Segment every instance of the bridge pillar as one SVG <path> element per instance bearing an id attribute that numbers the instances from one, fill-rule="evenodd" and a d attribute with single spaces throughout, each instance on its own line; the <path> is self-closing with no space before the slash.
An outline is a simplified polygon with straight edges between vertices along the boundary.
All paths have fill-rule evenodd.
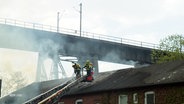
<path id="1" fill-rule="evenodd" d="M 40 55 L 40 53 L 38 56 L 38 60 L 36 74 L 36 82 L 39 82 L 40 80 L 41 70 L 41 66 L 43 65 L 41 65 L 43 61 L 43 60 Z"/>
<path id="2" fill-rule="evenodd" d="M 59 74 L 58 67 L 59 59 L 57 58 L 60 58 L 56 56 L 58 55 L 51 57 L 49 57 L 43 53 L 39 53 L 38 58 L 37 68 L 36 77 L 36 81 L 38 82 L 47 80 L 52 79 L 58 79 L 59 78 Z M 45 69 L 44 61 L 48 58 L 51 58 L 53 63 L 51 68 L 53 69 L 50 69 L 50 72 L 48 76 Z"/>
<path id="3" fill-rule="evenodd" d="M 66 78 L 67 76 L 65 71 L 62 65 L 59 55 L 51 54 L 50 55 L 42 53 L 43 54 L 39 53 L 38 60 L 37 68 L 36 77 L 36 81 L 38 82 L 48 80 L 58 79 L 62 77 L 62 78 Z M 48 66 L 44 66 L 47 64 L 44 65 L 44 62 L 47 58 L 48 60 L 48 58 L 52 60 L 52 63 L 50 64 L 51 66 L 46 65 Z M 45 67 L 47 67 L 47 70 L 45 70 Z M 48 70 L 48 68 L 49 66 L 50 69 Z M 50 72 L 48 72 L 46 73 L 46 71 L 48 71 Z"/>
<path id="4" fill-rule="evenodd" d="M 57 58 L 60 58 L 56 56 L 52 58 L 53 62 L 53 66 L 51 70 L 53 71 L 51 73 L 52 77 L 51 79 L 59 79 L 59 74 L 58 67 L 59 59 Z"/>
<path id="5" fill-rule="evenodd" d="M 44 65 L 44 61 L 45 59 L 42 54 L 39 53 L 38 58 L 37 68 L 36 75 L 36 82 L 43 81 L 48 79 L 47 76 Z"/>

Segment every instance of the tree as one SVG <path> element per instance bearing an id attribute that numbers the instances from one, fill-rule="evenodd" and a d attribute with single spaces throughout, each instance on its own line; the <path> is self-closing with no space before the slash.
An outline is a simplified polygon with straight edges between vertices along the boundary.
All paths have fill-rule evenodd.
<path id="1" fill-rule="evenodd" d="M 7 73 L 3 72 L 2 74 L 2 71 L 0 76 L 2 80 L 2 86 L 3 84 L 2 89 L 2 96 L 4 96 L 10 93 L 23 87 L 27 84 L 26 78 L 22 75 L 22 72 L 9 72 Z"/>
<path id="2" fill-rule="evenodd" d="M 151 55 L 152 57 L 152 62 L 155 63 L 161 63 L 177 60 L 183 60 L 184 58 L 184 54 L 182 50 L 183 50 L 184 42 L 184 37 L 182 35 L 174 34 L 175 35 L 171 35 L 161 40 L 160 39 L 159 46 L 155 49 L 153 50 Z"/>

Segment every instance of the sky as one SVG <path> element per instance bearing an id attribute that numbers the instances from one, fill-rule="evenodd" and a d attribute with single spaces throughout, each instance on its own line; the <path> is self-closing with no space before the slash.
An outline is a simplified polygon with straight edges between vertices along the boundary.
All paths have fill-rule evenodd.
<path id="1" fill-rule="evenodd" d="M 36 74 L 36 70 L 30 70 L 32 69 L 36 69 L 37 67 L 37 59 L 38 53 L 34 52 L 23 51 L 19 50 L 6 49 L 0 48 L 0 74 L 2 75 L 2 73 L 6 73 L 10 72 L 11 75 L 14 72 L 19 72 L 21 68 L 22 70 L 21 71 L 23 75 L 23 77 L 27 78 L 26 80 L 29 82 L 33 82 L 33 77 L 37 75 L 34 74 Z M 0 76 L 2 79 L 3 80 L 2 76 L 1 76 Z M 26 77 L 29 76 L 31 77 Z"/>
<path id="2" fill-rule="evenodd" d="M 57 12 L 60 12 L 60 19 L 59 23 L 60 27 L 72 29 L 79 30 L 80 18 L 80 14 L 79 12 L 80 8 L 79 4 L 82 3 L 82 30 L 85 31 L 112 36 L 134 40 L 158 44 L 159 40 L 169 35 L 176 34 L 184 34 L 184 11 L 183 13 L 184 7 L 184 0 L 38 0 L 0 0 L 0 18 L 5 18 L 19 20 L 34 23 L 56 26 L 57 24 Z M 110 65 L 106 69 L 110 70 L 112 65 L 110 63 L 106 63 L 100 62 L 100 68 L 106 65 Z M 4 51 L 0 50 L 0 58 L 6 59 L 4 53 Z M 33 53 L 29 53 L 27 58 L 31 58 Z M 36 53 L 34 53 L 34 57 L 36 57 Z M 21 59 L 19 56 L 19 60 L 25 60 Z M 118 69 L 122 67 L 119 65 Z M 2 61 L 0 64 L 2 65 Z M 3 57 L 1 55 L 2 53 Z"/>
<path id="3" fill-rule="evenodd" d="M 0 0 L 0 18 L 7 18 L 20 20 L 30 22 L 43 24 L 56 26 L 57 22 L 57 12 L 60 12 L 60 27 L 68 28 L 73 29 L 79 29 L 80 17 L 79 8 L 79 4 L 82 3 L 82 30 L 85 31 L 102 34 L 126 38 L 129 39 L 141 41 L 154 43 L 158 43 L 160 39 L 161 39 L 168 35 L 177 34 L 182 34 L 184 30 L 183 31 L 184 21 L 184 12 L 182 12 L 184 9 L 184 0 L 114 0 L 55 0 L 38 0 L 40 1 L 34 0 Z"/>

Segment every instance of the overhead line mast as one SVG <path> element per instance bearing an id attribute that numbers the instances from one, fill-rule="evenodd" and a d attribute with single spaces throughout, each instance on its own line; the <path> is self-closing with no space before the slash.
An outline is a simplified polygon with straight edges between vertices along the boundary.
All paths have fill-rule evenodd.
<path id="1" fill-rule="evenodd" d="M 80 3 L 80 36 L 81 38 L 82 26 L 82 3 Z"/>

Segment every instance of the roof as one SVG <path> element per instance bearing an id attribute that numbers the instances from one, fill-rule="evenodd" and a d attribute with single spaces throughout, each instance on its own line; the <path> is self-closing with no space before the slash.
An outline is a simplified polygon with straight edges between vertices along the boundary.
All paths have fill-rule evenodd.
<path id="1" fill-rule="evenodd" d="M 174 61 L 176 62 L 171 62 L 167 63 L 159 64 L 152 65 L 140 68 L 131 68 L 125 69 L 109 72 L 99 73 L 95 78 L 93 82 L 82 82 L 72 88 L 71 89 L 67 94 L 67 95 L 78 94 L 82 94 L 86 93 L 103 91 L 112 90 L 123 89 L 139 87 L 156 85 L 177 83 L 182 82 L 183 84 L 184 80 L 184 61 Z"/>
<path id="2" fill-rule="evenodd" d="M 14 92 L 13 92 L 10 94 L 1 98 L 0 100 L 0 104 L 20 104 L 39 95 L 42 93 L 47 91 L 55 87 L 64 83 L 70 79 L 58 79 L 56 80 L 52 80 L 40 82 L 35 82 L 18 90 Z"/>
<path id="3" fill-rule="evenodd" d="M 82 94 L 98 92 L 102 91 L 115 90 L 142 87 L 156 85 L 170 84 L 177 83 L 184 83 L 184 61 L 174 61 L 176 62 L 171 62 L 167 63 L 159 64 L 152 65 L 140 68 L 131 68 L 112 71 L 100 73 L 95 76 L 94 77 L 94 81 L 90 82 L 81 82 L 74 86 L 70 88 L 70 90 L 65 94 L 67 95 L 71 95 Z M 65 82 L 69 80 L 63 79 L 64 80 L 59 79 L 61 80 L 54 80 L 42 82 L 37 82 L 23 88 L 14 92 L 11 94 L 0 99 L 0 103 L 2 104 L 19 104 L 40 94 L 47 91 L 52 88 Z M 17 103 L 15 103 L 15 101 L 20 101 Z"/>

